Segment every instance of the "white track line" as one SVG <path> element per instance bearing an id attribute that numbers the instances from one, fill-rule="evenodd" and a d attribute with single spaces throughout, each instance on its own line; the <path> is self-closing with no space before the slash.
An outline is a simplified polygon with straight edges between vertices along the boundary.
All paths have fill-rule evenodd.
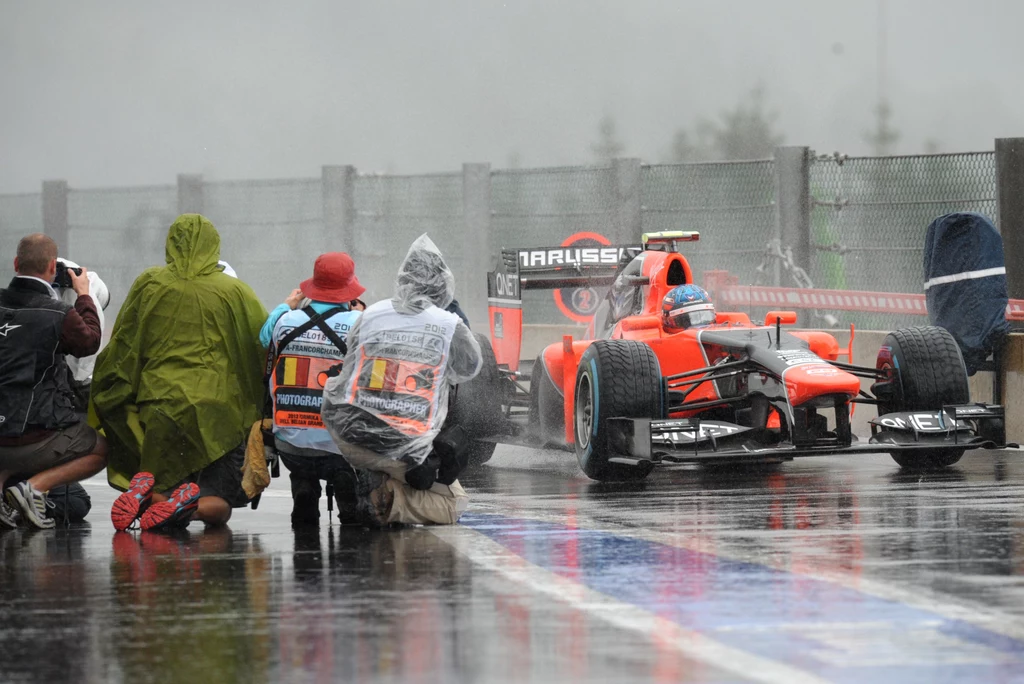
<path id="1" fill-rule="evenodd" d="M 790 574 L 818 580 L 938 615 L 948 619 L 961 621 L 997 634 L 1024 641 L 1024 618 L 967 600 L 951 600 L 950 595 L 923 589 L 913 589 L 866 577 L 839 571 L 805 570 L 788 567 L 786 558 L 775 560 L 771 557 L 734 548 L 724 538 L 701 539 L 686 534 L 661 532 L 618 524 L 590 517 L 585 512 L 577 510 L 575 523 L 580 529 L 603 532 L 627 538 L 633 538 L 715 556 L 722 559 L 754 564 Z M 523 509 L 511 509 L 503 504 L 490 510 L 477 504 L 469 512 L 535 520 L 543 522 L 565 525 L 565 517 L 559 514 Z"/>
<path id="2" fill-rule="evenodd" d="M 440 526 L 430 528 L 431 532 L 449 544 L 476 565 L 498 574 L 534 592 L 547 595 L 580 611 L 602 620 L 618 628 L 637 632 L 657 642 L 674 648 L 686 657 L 756 682 L 795 684 L 818 684 L 828 681 L 801 670 L 727 646 L 699 632 L 687 629 L 638 607 L 620 601 L 532 564 L 483 534 L 462 526 Z"/>

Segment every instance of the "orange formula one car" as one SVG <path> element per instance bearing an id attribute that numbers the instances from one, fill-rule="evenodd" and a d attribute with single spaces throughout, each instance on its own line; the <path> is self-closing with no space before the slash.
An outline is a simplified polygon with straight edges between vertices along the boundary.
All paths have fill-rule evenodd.
<path id="1" fill-rule="evenodd" d="M 645 233 L 641 245 L 585 248 L 553 248 L 505 251 L 497 269 L 488 275 L 492 348 L 485 349 L 489 363 L 480 377 L 460 388 L 456 413 L 472 427 L 474 460 L 487 460 L 497 441 L 573 449 L 584 472 L 595 480 L 640 479 L 660 463 L 723 461 L 785 461 L 798 456 L 887 451 L 904 468 L 935 468 L 954 464 L 967 449 L 1006 447 L 1003 407 L 969 403 L 967 374 L 958 346 L 948 332 L 938 327 L 914 327 L 889 333 L 873 368 L 850 365 L 851 353 L 826 332 L 782 329 L 797 320 L 794 312 L 769 312 L 763 325 L 753 325 L 746 314 L 716 312 L 707 325 L 676 328 L 666 325 L 662 302 L 672 289 L 694 282 L 691 269 L 678 246 L 700 238 L 696 232 Z M 548 345 L 532 364 L 520 364 L 523 289 L 607 288 L 584 339 L 565 338 Z M 851 434 L 850 419 L 855 403 L 877 406 L 868 440 L 859 440 Z M 870 381 L 870 393 L 862 390 L 862 378 Z"/>

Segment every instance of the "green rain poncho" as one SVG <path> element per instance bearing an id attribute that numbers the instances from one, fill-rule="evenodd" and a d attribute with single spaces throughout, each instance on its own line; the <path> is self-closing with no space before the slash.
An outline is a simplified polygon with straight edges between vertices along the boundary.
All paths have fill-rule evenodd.
<path id="1" fill-rule="evenodd" d="M 155 475 L 157 491 L 163 491 L 216 460 L 238 445 L 259 416 L 265 353 L 259 341 L 259 331 L 268 314 L 248 285 L 217 270 L 221 238 L 209 220 L 197 214 L 184 214 L 171 225 L 166 242 L 166 266 L 147 269 L 134 282 L 119 313 L 109 343 L 97 359 L 92 388 L 92 401 L 109 443 L 108 479 L 113 486 L 125 489 L 134 473 L 147 470 Z"/>

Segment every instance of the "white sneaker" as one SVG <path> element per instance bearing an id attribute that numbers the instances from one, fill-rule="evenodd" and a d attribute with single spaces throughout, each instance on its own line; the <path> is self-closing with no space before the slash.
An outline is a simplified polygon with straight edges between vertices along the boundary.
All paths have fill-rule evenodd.
<path id="1" fill-rule="evenodd" d="M 18 508 L 26 519 L 40 529 L 52 529 L 55 525 L 55 521 L 47 515 L 47 508 L 51 505 L 44 493 L 37 490 L 27 482 L 19 482 L 6 491 L 7 500 L 10 505 Z"/>
<path id="2" fill-rule="evenodd" d="M 17 509 L 8 504 L 3 498 L 0 498 L 0 527 L 7 527 L 13 529 L 17 528 L 20 515 Z"/>

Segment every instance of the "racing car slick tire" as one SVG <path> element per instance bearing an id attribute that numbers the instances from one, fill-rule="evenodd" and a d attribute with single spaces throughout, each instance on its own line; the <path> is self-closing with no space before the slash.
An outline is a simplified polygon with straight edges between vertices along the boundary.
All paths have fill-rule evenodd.
<path id="1" fill-rule="evenodd" d="M 663 415 L 663 390 L 660 366 L 657 358 L 649 346 L 633 340 L 599 340 L 590 345 L 581 357 L 577 372 L 574 410 L 575 450 L 581 468 L 588 477 L 600 481 L 620 481 L 644 479 L 654 466 L 649 461 L 637 466 L 608 462 L 609 458 L 620 455 L 610 443 L 609 417 L 649 418 L 658 419 Z"/>
<path id="2" fill-rule="evenodd" d="M 540 353 L 535 361 L 531 371 L 530 386 L 530 401 L 528 417 L 529 432 L 545 444 L 565 445 L 565 435 L 564 398 L 555 385 L 546 370 L 543 359 L 544 355 Z"/>
<path id="3" fill-rule="evenodd" d="M 454 393 L 454 399 L 450 408 L 448 420 L 463 427 L 471 438 L 483 436 L 491 436 L 499 433 L 504 420 L 502 402 L 505 393 L 502 384 L 503 380 L 489 339 L 480 333 L 473 333 L 480 346 L 483 361 L 480 373 L 468 381 L 459 384 Z M 483 464 L 491 458 L 497 446 L 495 442 L 472 439 L 468 455 L 468 462 L 470 467 Z"/>
<path id="4" fill-rule="evenodd" d="M 961 352 L 955 340 L 947 330 L 936 326 L 921 326 L 895 330 L 886 336 L 882 346 L 890 349 L 899 388 L 892 401 L 878 406 L 879 414 L 912 411 L 937 411 L 944 405 L 966 404 L 970 401 L 967 372 Z M 925 470 L 941 468 L 955 464 L 964 454 L 964 449 L 937 449 L 911 452 L 889 452 L 894 461 L 903 468 Z"/>

